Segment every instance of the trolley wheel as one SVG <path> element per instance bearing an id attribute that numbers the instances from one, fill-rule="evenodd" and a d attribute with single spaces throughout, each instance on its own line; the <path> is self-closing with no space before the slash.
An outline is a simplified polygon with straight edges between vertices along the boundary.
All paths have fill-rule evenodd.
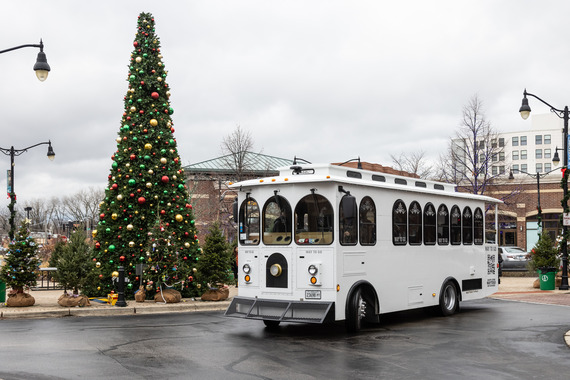
<path id="1" fill-rule="evenodd" d="M 281 321 L 269 320 L 263 320 L 263 321 L 265 325 L 268 329 L 275 329 L 279 326 L 280 322 Z"/>
<path id="2" fill-rule="evenodd" d="M 362 290 L 359 288 L 354 291 L 351 297 L 348 304 L 346 319 L 346 328 L 348 332 L 356 332 L 360 330 L 362 326 L 362 322 L 366 315 L 366 302 L 362 296 Z"/>
<path id="3" fill-rule="evenodd" d="M 451 281 L 447 281 L 444 285 L 441 292 L 440 296 L 439 305 L 439 309 L 440 313 L 444 316 L 449 316 L 453 314 L 458 310 L 459 306 L 459 296 L 458 291 L 455 285 Z"/>

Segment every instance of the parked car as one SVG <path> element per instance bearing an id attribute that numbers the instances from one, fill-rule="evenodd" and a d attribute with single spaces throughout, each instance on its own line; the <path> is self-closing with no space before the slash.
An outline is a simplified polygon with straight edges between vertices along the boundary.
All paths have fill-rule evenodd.
<path id="1" fill-rule="evenodd" d="M 518 247 L 514 246 L 510 246 L 508 247 L 504 246 L 498 248 L 498 253 L 502 255 L 503 261 L 500 266 L 501 271 L 527 271 L 528 255 L 524 250 Z"/>

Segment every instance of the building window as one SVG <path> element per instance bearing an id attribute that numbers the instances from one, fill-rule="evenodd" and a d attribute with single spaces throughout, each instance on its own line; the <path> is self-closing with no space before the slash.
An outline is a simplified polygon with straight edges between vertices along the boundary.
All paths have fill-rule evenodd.
<path id="1" fill-rule="evenodd" d="M 492 166 L 492 175 L 498 175 L 498 168 L 496 166 Z"/>
<path id="2" fill-rule="evenodd" d="M 362 200 L 360 204 L 359 212 L 360 230 L 360 244 L 368 246 L 371 245 L 375 245 L 376 241 L 376 210 L 375 205 L 373 201 L 370 197 L 366 196 Z"/>
<path id="3" fill-rule="evenodd" d="M 497 139 L 493 139 L 491 142 L 491 147 L 493 148 L 497 148 Z"/>
<path id="4" fill-rule="evenodd" d="M 421 245 L 422 241 L 422 212 L 421 207 L 418 202 L 415 201 L 410 204 L 408 216 L 409 224 L 409 245 Z"/>
<path id="5" fill-rule="evenodd" d="M 527 144 L 527 137 L 525 136 L 520 136 L 520 145 L 522 146 L 526 146 Z"/>
<path id="6" fill-rule="evenodd" d="M 512 146 L 518 146 L 519 144 L 519 138 L 518 136 L 514 136 L 513 138 L 512 136 Z"/>
<path id="7" fill-rule="evenodd" d="M 450 226 L 451 234 L 450 236 L 452 245 L 457 245 L 461 244 L 461 237 L 462 233 L 461 228 L 461 214 L 460 210 L 458 206 L 453 206 L 450 213 Z"/>
<path id="8" fill-rule="evenodd" d="M 544 135 L 544 144 L 551 144 L 551 135 Z"/>
<path id="9" fill-rule="evenodd" d="M 519 160 L 519 151 L 513 151 L 512 154 L 512 159 L 515 160 Z"/>
<path id="10" fill-rule="evenodd" d="M 402 200 L 397 200 L 394 204 L 392 213 L 393 227 L 393 245 L 407 245 L 407 210 L 405 204 Z"/>
<path id="11" fill-rule="evenodd" d="M 535 138 L 535 144 L 537 145 L 541 145 L 542 143 L 542 135 L 536 135 Z"/>
<path id="12" fill-rule="evenodd" d="M 505 153 L 503 152 L 499 152 L 499 161 L 505 161 Z"/>
<path id="13" fill-rule="evenodd" d="M 442 204 L 439 206 L 437 214 L 437 221 L 438 245 L 449 245 L 449 215 L 448 210 L 446 206 Z"/>
<path id="14" fill-rule="evenodd" d="M 513 165 L 512 164 L 512 169 L 513 173 L 516 173 L 514 174 L 518 173 L 519 169 L 519 165 L 517 164 Z"/>
<path id="15" fill-rule="evenodd" d="M 544 158 L 551 158 L 551 149 L 544 149 Z"/>
<path id="16" fill-rule="evenodd" d="M 527 172 L 528 168 L 527 170 L 527 164 L 521 164 L 521 172 Z"/>
<path id="17" fill-rule="evenodd" d="M 536 171 L 537 173 L 541 173 L 542 171 L 542 163 L 537 163 L 536 166 Z"/>
<path id="18" fill-rule="evenodd" d="M 525 150 L 521 150 L 520 153 L 520 159 L 522 160 L 526 160 L 527 158 L 527 151 Z"/>
<path id="19" fill-rule="evenodd" d="M 498 168 L 499 170 L 499 174 L 505 174 L 505 166 L 500 166 Z"/>
<path id="20" fill-rule="evenodd" d="M 492 162 L 498 162 L 498 156 L 495 152 L 492 156 Z"/>
<path id="21" fill-rule="evenodd" d="M 504 138 L 499 138 L 499 147 L 504 147 L 504 145 L 505 147 Z"/>
<path id="22" fill-rule="evenodd" d="M 542 149 L 536 149 L 535 154 L 535 158 L 540 159 L 542 158 Z"/>
<path id="23" fill-rule="evenodd" d="M 427 203 L 424 209 L 424 217 L 423 221 L 424 225 L 423 224 L 424 230 L 424 245 L 435 245 L 436 241 L 437 231 L 437 221 L 435 209 L 432 203 Z"/>
<path id="24" fill-rule="evenodd" d="M 545 163 L 544 166 L 544 171 L 546 172 L 550 172 L 552 170 L 551 163 Z"/>

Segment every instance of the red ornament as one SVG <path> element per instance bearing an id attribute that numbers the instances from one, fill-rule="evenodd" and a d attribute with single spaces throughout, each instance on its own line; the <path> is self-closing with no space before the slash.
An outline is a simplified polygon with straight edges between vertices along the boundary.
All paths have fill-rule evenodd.
<path id="1" fill-rule="evenodd" d="M 118 188 L 118 184 L 114 183 L 111 187 L 112 190 L 116 190 Z"/>
<path id="2" fill-rule="evenodd" d="M 169 180 L 168 176 L 163 176 L 161 179 L 162 182 L 164 183 L 168 183 L 169 181 Z"/>
<path id="3" fill-rule="evenodd" d="M 120 256 L 119 260 L 122 262 L 125 261 L 125 256 Z"/>
<path id="4" fill-rule="evenodd" d="M 159 94 L 157 92 L 153 92 L 151 95 L 152 98 L 156 100 L 157 99 L 159 98 Z"/>
<path id="5" fill-rule="evenodd" d="M 147 201 L 146 200 L 144 197 L 139 197 L 138 199 L 138 203 L 142 205 L 143 204 Z"/>
<path id="6" fill-rule="evenodd" d="M 133 47 L 138 47 L 138 42 L 136 41 L 134 41 L 133 45 L 135 46 Z"/>
<path id="7" fill-rule="evenodd" d="M 131 154 L 130 156 L 130 160 L 135 160 L 136 156 L 135 154 Z"/>

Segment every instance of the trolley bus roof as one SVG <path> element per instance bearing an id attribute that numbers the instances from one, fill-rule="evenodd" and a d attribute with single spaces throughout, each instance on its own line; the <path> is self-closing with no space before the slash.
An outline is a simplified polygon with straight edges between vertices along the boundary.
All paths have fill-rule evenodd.
<path id="1" fill-rule="evenodd" d="M 467 199 L 474 199 L 492 203 L 503 203 L 503 201 L 492 197 L 476 194 L 457 192 L 454 184 L 433 181 L 381 172 L 328 164 L 304 164 L 278 168 L 279 176 L 261 178 L 243 181 L 231 184 L 229 188 L 242 189 L 260 186 L 270 186 L 290 184 L 327 182 L 336 182 L 346 184 L 363 185 L 396 190 L 443 195 L 448 196 Z"/>

